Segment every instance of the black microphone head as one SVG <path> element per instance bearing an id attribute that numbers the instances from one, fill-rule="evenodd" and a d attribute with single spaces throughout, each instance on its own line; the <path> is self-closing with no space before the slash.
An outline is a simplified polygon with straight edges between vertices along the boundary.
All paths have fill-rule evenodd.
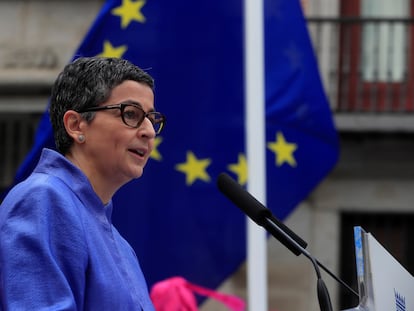
<path id="1" fill-rule="evenodd" d="M 257 200 L 239 184 L 226 173 L 221 173 L 217 179 L 217 186 L 220 191 L 231 201 L 245 213 L 249 217 L 260 226 L 264 226 L 266 217 L 270 217 L 271 213 L 269 209 L 264 206 Z"/>
<path id="2" fill-rule="evenodd" d="M 218 176 L 217 185 L 220 191 L 227 197 L 257 224 L 263 227 L 296 255 L 300 255 L 304 251 L 300 248 L 306 248 L 307 243 L 298 236 L 274 216 L 270 210 L 257 200 L 239 184 L 228 175 L 226 173 L 222 173 Z"/>

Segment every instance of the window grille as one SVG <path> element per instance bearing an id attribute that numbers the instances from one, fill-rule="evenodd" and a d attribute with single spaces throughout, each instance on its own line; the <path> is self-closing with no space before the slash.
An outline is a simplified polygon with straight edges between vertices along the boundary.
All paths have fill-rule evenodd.
<path id="1" fill-rule="evenodd" d="M 0 188 L 3 192 L 12 182 L 17 169 L 30 149 L 32 145 L 38 122 L 40 118 L 40 113 L 3 113 L 0 114 L 0 168 Z"/>

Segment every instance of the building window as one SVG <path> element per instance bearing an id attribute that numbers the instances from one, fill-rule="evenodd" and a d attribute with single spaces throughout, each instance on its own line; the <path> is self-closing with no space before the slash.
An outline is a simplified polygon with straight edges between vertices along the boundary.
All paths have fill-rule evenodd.
<path id="1" fill-rule="evenodd" d="M 19 113 L 0 113 L 0 171 L 0 191 L 3 191 L 10 186 L 14 178 L 17 169 L 30 149 L 32 145 L 38 121 L 40 117 L 40 113 Z"/>
<path id="2" fill-rule="evenodd" d="M 400 22 L 389 22 L 388 19 L 405 18 L 410 18 L 410 8 L 408 0 L 396 0 L 392 1 L 386 0 L 362 0 L 361 7 L 361 18 L 370 18 L 383 19 L 383 22 L 368 22 L 363 25 L 362 32 L 362 74 L 365 82 L 402 82 L 407 68 L 407 25 Z"/>

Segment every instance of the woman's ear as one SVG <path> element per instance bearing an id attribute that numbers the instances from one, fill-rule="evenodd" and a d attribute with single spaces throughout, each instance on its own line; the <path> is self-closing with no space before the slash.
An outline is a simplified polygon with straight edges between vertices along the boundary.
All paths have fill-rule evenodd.
<path id="1" fill-rule="evenodd" d="M 84 120 L 79 113 L 73 110 L 70 110 L 66 111 L 63 117 L 63 121 L 67 134 L 72 137 L 74 141 L 81 143 L 85 142 L 85 137 L 83 132 L 82 129 L 82 125 L 84 121 Z"/>

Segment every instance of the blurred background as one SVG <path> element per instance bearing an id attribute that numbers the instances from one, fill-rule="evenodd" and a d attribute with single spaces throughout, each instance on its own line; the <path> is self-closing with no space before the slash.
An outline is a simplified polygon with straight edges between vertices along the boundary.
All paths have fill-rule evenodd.
<path id="1" fill-rule="evenodd" d="M 307 0 L 302 3 L 324 87 L 340 138 L 340 159 L 334 170 L 287 219 L 286 224 L 309 243 L 309 250 L 327 267 L 356 290 L 356 278 L 353 242 L 353 227 L 357 225 L 372 233 L 381 244 L 409 271 L 414 275 L 414 203 L 414 0 Z M 0 5 L 0 184 L 2 192 L 12 183 L 16 170 L 30 149 L 38 122 L 46 107 L 51 85 L 57 74 L 70 59 L 105 1 L 91 0 L 59 0 L 53 1 L 37 0 L 1 0 Z M 268 240 L 268 275 L 269 311 L 300 311 L 319 310 L 316 295 L 316 278 L 312 267 L 306 258 L 295 256 L 273 239 Z M 335 310 L 353 307 L 358 302 L 325 273 L 324 275 Z M 220 290 L 246 298 L 245 265 L 221 286 Z M 222 310 L 215 301 L 206 301 L 201 310 Z"/>

